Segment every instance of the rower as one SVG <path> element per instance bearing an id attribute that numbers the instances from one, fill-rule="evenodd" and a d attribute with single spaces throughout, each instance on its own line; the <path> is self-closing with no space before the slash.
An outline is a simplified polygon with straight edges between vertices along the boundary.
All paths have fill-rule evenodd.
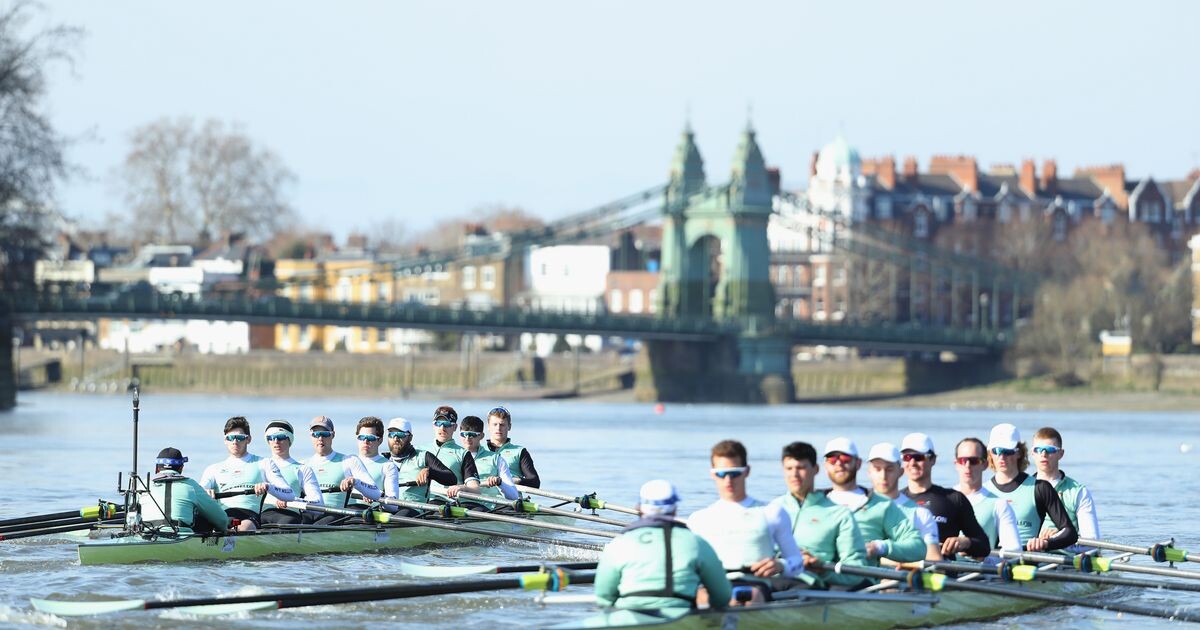
<path id="1" fill-rule="evenodd" d="M 294 493 L 300 500 L 317 505 L 323 505 L 323 496 L 316 476 L 310 467 L 292 458 L 290 452 L 294 439 L 294 431 L 291 424 L 284 420 L 273 420 L 268 423 L 264 436 L 271 450 L 271 460 L 278 468 L 282 476 Z M 290 524 L 300 524 L 305 519 L 301 513 L 287 508 L 285 500 L 275 499 L 273 504 L 268 503 L 260 516 L 261 523 Z"/>
<path id="2" fill-rule="evenodd" d="M 504 406 L 498 406 L 490 411 L 487 418 L 488 438 L 486 446 L 489 450 L 500 453 L 504 459 L 513 477 L 515 483 L 534 488 L 540 488 L 540 477 L 535 467 L 531 456 L 526 448 L 511 442 L 509 435 L 511 428 L 511 414 Z"/>
<path id="3" fill-rule="evenodd" d="M 868 554 L 874 546 L 874 556 L 898 563 L 919 561 L 923 559 L 934 561 L 942 559 L 941 546 L 936 522 L 928 509 L 918 506 L 901 493 L 898 485 L 902 472 L 900 451 L 892 443 L 884 442 L 873 445 L 868 455 L 868 474 L 873 486 L 872 501 L 876 496 L 894 507 L 895 511 L 878 507 L 872 512 L 870 502 L 864 507 L 862 517 L 857 510 L 855 515 L 865 538 L 877 538 L 878 526 L 891 524 L 891 528 L 883 530 L 889 535 L 887 540 L 874 540 L 868 544 Z M 903 521 L 904 527 L 896 521 L 897 514 Z M 832 492 L 831 499 L 838 500 Z"/>
<path id="4" fill-rule="evenodd" d="M 160 451 L 155 462 L 155 473 L 150 482 L 150 500 L 140 502 L 143 524 L 162 535 L 176 528 L 182 533 L 193 533 L 206 534 L 225 531 L 229 526 L 229 519 L 221 504 L 210 496 L 197 482 L 183 475 L 184 463 L 189 460 L 177 449 L 168 447 Z"/>
<path id="5" fill-rule="evenodd" d="M 1065 507 L 1051 483 L 1028 475 L 1024 470 L 1028 465 L 1028 455 L 1027 448 L 1015 426 L 1008 423 L 1001 423 L 992 428 L 988 441 L 989 455 L 989 467 L 993 469 L 994 475 L 987 483 L 986 487 L 1000 498 L 1011 504 L 1016 515 L 1019 533 L 1028 551 L 1041 551 L 1063 549 L 1075 544 L 1078 534 Z M 1043 538 L 1039 536 L 1041 528 L 1048 515 L 1057 531 Z"/>
<path id="6" fill-rule="evenodd" d="M 715 444 L 710 453 L 711 474 L 720 500 L 688 517 L 688 524 L 692 531 L 703 538 L 713 547 L 726 570 L 749 573 L 736 579 L 734 583 L 751 588 L 750 601 L 761 602 L 769 599 L 771 591 L 785 590 L 795 585 L 795 580 L 814 581 L 804 570 L 804 558 L 793 537 L 788 515 L 779 504 L 769 505 L 747 495 L 746 484 L 750 471 L 745 447 L 738 441 L 726 440 Z M 743 601 L 732 601 L 731 605 L 743 605 Z"/>
<path id="7" fill-rule="evenodd" d="M 467 452 L 463 459 L 462 470 L 463 484 L 447 488 L 447 496 L 454 497 L 460 489 L 489 496 L 514 500 L 520 498 L 520 493 L 516 488 L 509 468 L 505 460 L 499 453 L 482 447 L 484 425 L 482 419 L 476 416 L 467 416 L 462 419 L 459 435 Z"/>
<path id="8" fill-rule="evenodd" d="M 261 506 L 268 492 L 273 498 L 285 501 L 295 500 L 295 495 L 273 461 L 247 453 L 251 439 L 249 422 L 245 417 L 237 416 L 228 419 L 224 426 L 224 438 L 229 457 L 224 461 L 207 466 L 199 482 L 214 498 L 217 493 L 252 488 L 255 496 L 247 495 L 227 497 L 220 500 L 229 516 L 240 521 L 237 526 L 240 531 L 252 531 L 257 529 Z"/>
<path id="9" fill-rule="evenodd" d="M 365 496 L 373 493 L 378 497 L 379 491 L 358 458 L 333 451 L 332 444 L 336 433 L 332 419 L 322 415 L 313 418 L 310 424 L 310 433 L 314 454 L 305 462 L 314 472 L 323 494 L 323 504 L 334 507 L 345 507 L 349 501 L 349 490 L 354 489 Z M 306 511 L 304 520 L 318 524 L 327 524 L 342 519 L 338 516 Z"/>
<path id="10" fill-rule="evenodd" d="M 674 519 L 679 497 L 673 485 L 666 480 L 654 480 L 643 485 L 640 492 L 639 519 L 625 527 L 623 534 L 606 545 L 598 563 L 594 583 L 595 596 L 598 606 L 622 609 L 657 610 L 695 607 L 697 592 L 702 584 L 717 608 L 724 608 L 731 595 L 731 586 L 720 560 L 710 544 Z"/>
<path id="11" fill-rule="evenodd" d="M 1060 463 L 1065 451 L 1062 445 L 1062 435 L 1053 427 L 1043 427 L 1036 432 L 1033 439 L 1033 457 L 1037 470 L 1037 479 L 1049 482 L 1054 486 L 1080 537 L 1099 541 L 1100 535 L 1097 513 L 1092 495 L 1087 487 L 1064 473 L 1060 468 Z M 1052 522 L 1048 519 L 1042 523 L 1042 536 L 1048 536 L 1056 533 Z M 1078 550 L 1088 549 L 1081 546 Z"/>
<path id="12" fill-rule="evenodd" d="M 788 514 L 791 531 L 796 544 L 804 553 L 806 570 L 821 562 L 857 566 L 866 565 L 865 545 L 859 529 L 848 509 L 831 501 L 825 493 L 814 491 L 815 478 L 819 473 L 815 449 L 806 442 L 793 442 L 782 449 L 781 459 L 784 477 L 789 492 L 770 503 L 781 507 Z M 857 450 L 850 441 L 843 438 L 826 444 L 826 462 L 831 471 L 836 466 L 845 470 L 857 461 Z M 845 575 L 826 570 L 814 575 L 827 585 L 860 586 L 865 581 L 860 577 Z"/>
<path id="13" fill-rule="evenodd" d="M 356 426 L 356 437 L 358 441 L 358 451 L 357 458 L 361 463 L 374 487 L 365 487 L 366 492 L 360 491 L 364 498 L 373 501 L 381 497 L 398 498 L 397 468 L 388 457 L 382 456 L 379 452 L 384 433 L 383 421 L 376 416 L 367 416 L 360 419 Z M 361 507 L 363 504 L 351 504 L 355 507 Z M 394 511 L 394 506 L 387 509 Z"/>
<path id="14" fill-rule="evenodd" d="M 436 457 L 428 451 L 416 448 L 412 445 L 413 433 L 411 422 L 406 419 L 398 417 L 387 421 L 387 434 L 390 452 L 384 454 L 392 463 L 396 469 L 399 494 L 398 499 L 416 502 L 425 502 L 428 491 L 427 487 L 432 479 L 444 485 L 451 485 L 455 483 L 455 475 Z M 418 512 L 408 508 L 399 508 L 398 513 L 404 516 L 415 516 Z"/>
<path id="15" fill-rule="evenodd" d="M 1020 535 L 1014 511 L 1007 501 L 1001 501 L 991 492 L 983 487 L 982 474 L 987 465 L 986 448 L 982 441 L 972 436 L 960 441 L 956 447 L 956 467 L 959 477 L 959 483 L 953 488 L 963 494 L 971 503 L 977 520 L 988 536 L 991 549 L 999 548 L 1008 551 L 1018 551 L 1022 549 Z"/>
<path id="16" fill-rule="evenodd" d="M 901 444 L 903 467 L 909 482 L 902 493 L 919 506 L 927 508 L 931 512 L 936 523 L 943 556 L 953 558 L 955 554 L 961 552 L 975 558 L 983 558 L 989 555 L 990 549 L 987 535 L 977 521 L 971 503 L 961 492 L 933 484 L 931 480 L 933 467 L 937 460 L 932 441 L 925 433 L 914 432 L 905 436 Z"/>
<path id="17" fill-rule="evenodd" d="M 454 484 L 463 484 L 462 471 L 462 461 L 466 451 L 454 441 L 454 437 L 458 424 L 458 416 L 453 407 L 446 405 L 435 408 L 433 423 L 434 431 L 434 440 L 426 444 L 423 450 L 430 452 L 445 465 L 455 476 Z M 427 499 L 431 492 L 444 493 L 447 485 L 434 480 L 426 488 L 425 495 Z"/>

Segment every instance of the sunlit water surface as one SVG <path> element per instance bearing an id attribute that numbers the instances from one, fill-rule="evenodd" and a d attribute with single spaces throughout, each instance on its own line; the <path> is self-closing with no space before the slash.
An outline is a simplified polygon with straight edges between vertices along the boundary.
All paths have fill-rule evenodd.
<path id="1" fill-rule="evenodd" d="M 513 439 L 532 451 L 546 488 L 570 493 L 593 491 L 616 503 L 634 504 L 639 484 L 651 478 L 671 478 L 681 489 L 686 514 L 716 498 L 707 474 L 709 446 L 723 438 L 736 438 L 747 444 L 752 466 L 750 494 L 766 500 L 785 491 L 776 457 L 783 443 L 805 439 L 820 448 L 828 438 L 848 434 L 864 449 L 877 441 L 897 441 L 911 429 L 929 433 L 942 453 L 967 434 L 984 438 L 993 423 L 1012 422 L 1028 435 L 1040 426 L 1053 425 L 1067 436 L 1065 470 L 1090 486 L 1099 504 L 1102 531 L 1106 538 L 1147 544 L 1175 536 L 1184 548 L 1200 548 L 1200 507 L 1195 474 L 1200 454 L 1181 452 L 1181 444 L 1200 445 L 1200 414 L 1076 413 L 1008 411 L 891 410 L 857 408 L 670 405 L 659 415 L 651 405 L 562 402 L 526 402 L 510 406 L 514 416 Z M 72 540 L 41 538 L 0 544 L 0 625 L 68 625 L 64 620 L 32 611 L 29 597 L 169 598 L 354 587 L 409 581 L 394 572 L 399 557 L 430 563 L 506 563 L 595 557 L 589 553 L 529 543 L 499 543 L 349 556 L 324 555 L 298 558 L 230 562 L 81 567 Z M 17 410 L 0 414 L 0 519 L 76 508 L 100 498 L 115 499 L 116 475 L 131 466 L 132 421 L 126 397 L 23 393 Z M 401 400 L 358 401 L 147 394 L 142 401 L 139 459 L 143 473 L 160 447 L 175 446 L 191 459 L 187 472 L 197 478 L 205 465 L 225 457 L 220 429 L 228 415 L 247 415 L 257 436 L 268 419 L 286 418 L 300 429 L 308 418 L 321 413 L 334 418 L 340 431 L 335 449 L 351 453 L 354 422 L 363 415 L 414 419 L 418 443 L 430 439 L 433 402 Z M 539 606 L 530 593 L 496 592 L 254 613 L 232 618 L 191 617 L 170 611 L 133 612 L 69 622 L 72 627 L 145 627 L 146 623 L 184 627 L 279 627 L 306 623 L 362 628 L 382 622 L 450 627 L 481 623 L 502 627 L 552 624 L 587 614 L 583 606 Z M 1087 609 L 1062 607 L 976 626 L 1009 627 L 1032 624 L 1078 628 L 1112 624 L 1167 624 Z M 1104 597 L 1148 605 L 1183 604 L 1200 613 L 1200 595 L 1123 590 L 1109 591 Z M 461 415 L 484 415 L 492 405 L 482 402 L 452 402 Z M 935 470 L 935 483 L 954 484 L 954 468 L 945 457 Z M 311 454 L 305 439 L 293 451 L 299 459 Z M 256 438 L 251 451 L 264 454 L 267 448 Z"/>

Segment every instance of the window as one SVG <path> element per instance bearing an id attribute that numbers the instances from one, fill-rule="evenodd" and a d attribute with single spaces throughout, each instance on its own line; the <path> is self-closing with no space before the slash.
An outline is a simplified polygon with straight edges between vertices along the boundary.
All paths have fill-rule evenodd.
<path id="1" fill-rule="evenodd" d="M 481 279 L 482 288 L 486 290 L 490 290 L 495 288 L 496 275 L 494 266 L 490 265 L 482 267 L 482 281 Z"/>
<path id="2" fill-rule="evenodd" d="M 629 293 L 629 313 L 639 314 L 643 312 L 643 293 L 641 289 L 631 289 Z"/>
<path id="3" fill-rule="evenodd" d="M 465 266 L 462 271 L 462 288 L 467 290 L 474 289 L 476 285 L 476 268 L 473 266 Z"/>
<path id="4" fill-rule="evenodd" d="M 890 220 L 892 217 L 892 203 L 890 197 L 886 196 L 882 196 L 877 199 L 876 209 L 878 218 L 882 220 Z"/>
<path id="5" fill-rule="evenodd" d="M 778 286 L 785 287 L 789 285 L 790 279 L 789 267 L 782 265 L 777 268 L 777 274 L 776 283 Z"/>
<path id="6" fill-rule="evenodd" d="M 362 327 L 360 330 L 360 343 L 367 343 L 369 339 L 369 331 L 370 329 L 366 327 Z"/>
<path id="7" fill-rule="evenodd" d="M 657 289 L 650 289 L 648 292 L 648 311 L 653 314 L 657 312 Z"/>
<path id="8" fill-rule="evenodd" d="M 823 296 L 818 296 L 815 298 L 814 319 L 821 320 L 825 319 L 825 304 Z"/>
<path id="9" fill-rule="evenodd" d="M 311 326 L 305 325 L 300 328 L 300 332 L 298 345 L 300 349 L 305 350 L 309 349 L 311 344 Z"/>
<path id="10" fill-rule="evenodd" d="M 825 286 L 827 275 L 827 267 L 823 264 L 819 264 L 814 267 L 814 274 L 813 287 Z"/>
<path id="11" fill-rule="evenodd" d="M 306 301 L 312 301 L 314 296 L 314 288 L 312 284 L 307 283 L 300 286 L 300 299 Z"/>
<path id="12" fill-rule="evenodd" d="M 926 238 L 929 236 L 930 226 L 930 218 L 928 212 L 923 209 L 917 211 L 914 217 L 914 236 L 917 238 Z"/>
<path id="13" fill-rule="evenodd" d="M 1012 219 L 1012 205 L 1006 202 L 1002 202 L 999 206 L 997 216 L 998 221 L 1003 224 L 1009 223 Z"/>
<path id="14" fill-rule="evenodd" d="M 336 300 L 340 302 L 349 302 L 351 294 L 351 282 L 349 278 L 339 278 L 336 290 Z"/>
<path id="15" fill-rule="evenodd" d="M 1067 222 L 1065 213 L 1059 211 L 1055 213 L 1053 221 L 1053 237 L 1055 241 L 1060 242 L 1065 241 L 1067 234 Z"/>
<path id="16" fill-rule="evenodd" d="M 389 283 L 379 283 L 378 300 L 382 302 L 391 302 L 392 297 L 391 284 Z"/>
<path id="17" fill-rule="evenodd" d="M 621 289 L 613 289 L 610 293 L 610 310 L 614 313 L 621 313 L 623 308 L 622 299 L 623 295 Z"/>
<path id="18" fill-rule="evenodd" d="M 365 304 L 372 302 L 372 292 L 373 284 L 369 279 L 362 284 L 360 296 L 360 301 Z"/>
<path id="19" fill-rule="evenodd" d="M 839 266 L 834 269 L 834 285 L 845 285 L 847 277 L 846 268 L 843 266 Z"/>
<path id="20" fill-rule="evenodd" d="M 540 264 L 539 275 L 543 277 L 548 276 L 548 266 L 545 262 Z"/>

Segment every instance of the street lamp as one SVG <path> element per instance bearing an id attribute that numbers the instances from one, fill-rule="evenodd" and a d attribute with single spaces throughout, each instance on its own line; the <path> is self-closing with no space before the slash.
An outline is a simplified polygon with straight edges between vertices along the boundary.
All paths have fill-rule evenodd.
<path id="1" fill-rule="evenodd" d="M 989 328 L 991 323 L 989 320 L 988 311 L 989 295 L 985 292 L 980 294 L 979 298 L 980 306 L 980 315 L 981 329 L 985 330 Z"/>

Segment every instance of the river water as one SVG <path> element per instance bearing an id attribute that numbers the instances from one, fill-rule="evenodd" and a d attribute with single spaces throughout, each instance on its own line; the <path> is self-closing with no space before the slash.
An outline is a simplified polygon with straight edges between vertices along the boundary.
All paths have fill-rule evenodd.
<path id="1" fill-rule="evenodd" d="M 1200 500 L 1194 473 L 1200 465 L 1200 414 L 925 410 L 803 406 L 777 407 L 670 405 L 659 415 L 651 405 L 566 402 L 523 402 L 509 407 L 514 416 L 513 439 L 531 449 L 546 488 L 570 493 L 594 491 L 614 503 L 634 504 L 639 484 L 653 478 L 670 478 L 681 489 L 684 515 L 716 499 L 708 474 L 707 449 L 719 439 L 736 438 L 746 443 L 753 468 L 749 493 L 764 500 L 785 492 L 778 464 L 779 447 L 793 440 L 810 441 L 819 449 L 828 438 L 848 434 L 863 450 L 879 440 L 898 442 L 906 431 L 928 432 L 943 454 L 959 439 L 970 434 L 985 439 L 991 425 L 1012 421 L 1028 436 L 1040 426 L 1053 425 L 1065 434 L 1064 470 L 1089 485 L 1097 500 L 1105 539 L 1151 544 L 1174 536 L 1183 548 L 1200 548 Z M 245 594 L 302 588 L 325 589 L 378 585 L 407 579 L 393 574 L 398 554 L 424 563 L 513 563 L 544 559 L 591 558 L 590 553 L 523 542 L 359 555 L 193 564 L 80 567 L 71 540 L 41 538 L 0 543 L 0 625 L 68 625 L 63 620 L 32 611 L 29 597 L 153 598 Z M 130 404 L 126 397 L 24 393 L 18 409 L 0 415 L 0 519 L 77 508 L 101 498 L 116 500 L 116 474 L 130 468 L 132 432 Z M 251 452 L 267 453 L 259 433 L 268 419 L 286 418 L 300 429 L 315 414 L 329 415 L 340 429 L 335 450 L 355 452 L 349 436 L 361 415 L 412 418 L 420 444 L 430 439 L 433 401 L 315 399 L 161 395 L 150 393 L 142 397 L 139 461 L 143 472 L 161 447 L 175 446 L 191 459 L 187 472 L 197 478 L 204 467 L 225 457 L 221 425 L 231 414 L 248 416 L 256 437 Z M 308 622 L 358 628 L 381 622 L 449 627 L 477 621 L 501 626 L 546 625 L 586 614 L 582 607 L 536 605 L 532 593 L 495 593 L 296 609 L 214 619 L 156 610 L 72 621 L 71 627 L 144 627 L 146 623 L 187 627 L 279 627 Z M 1080 608 L 1057 608 L 980 626 L 992 628 L 1036 623 L 1085 629 L 1118 618 L 1115 614 Z M 1200 612 L 1200 595 L 1123 590 L 1109 591 L 1105 597 L 1147 605 L 1184 604 Z M 952 486 L 956 477 L 948 456 L 934 470 L 934 482 Z M 485 415 L 491 403 L 451 401 L 461 415 Z M 300 440 L 292 455 L 302 459 L 310 455 L 307 440 Z M 1157 622 L 1123 617 L 1141 627 Z M 1180 444 L 1197 446 L 1187 453 Z"/>

